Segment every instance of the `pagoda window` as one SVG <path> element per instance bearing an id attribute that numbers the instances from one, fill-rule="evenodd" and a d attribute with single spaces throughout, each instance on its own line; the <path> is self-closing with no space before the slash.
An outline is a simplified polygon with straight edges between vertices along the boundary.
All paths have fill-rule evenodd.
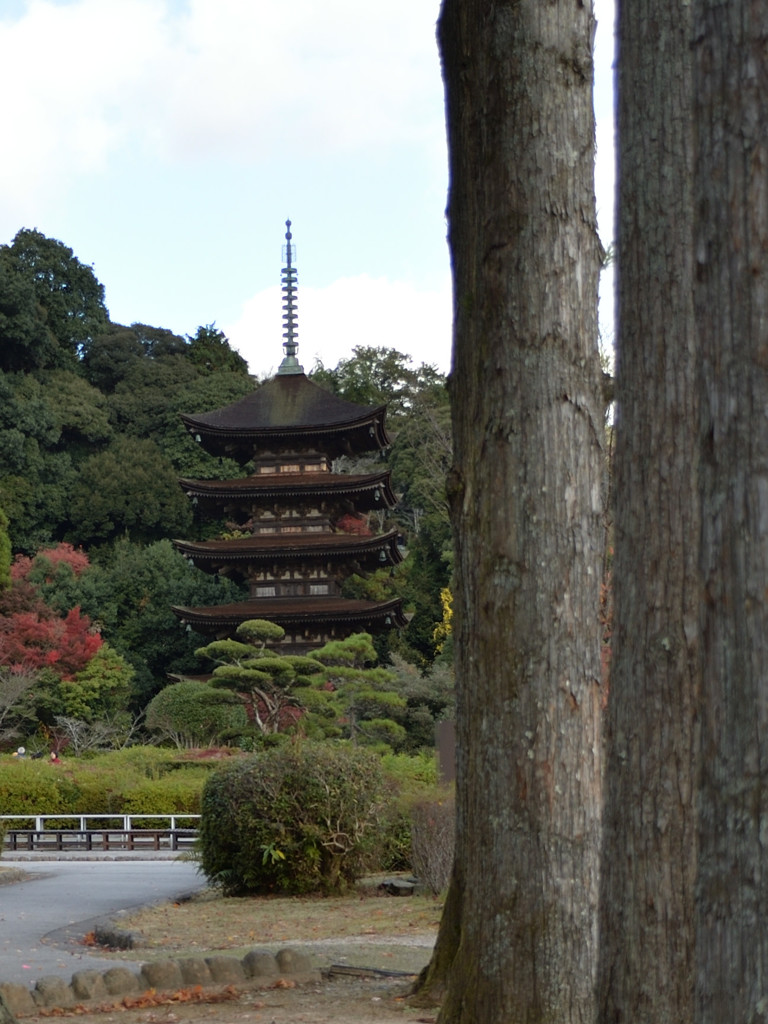
<path id="1" fill-rule="evenodd" d="M 327 595 L 329 592 L 329 586 L 326 582 L 325 584 L 310 584 L 309 589 L 309 594 L 312 596 L 323 595 Z"/>
<path id="2" fill-rule="evenodd" d="M 254 592 L 254 597 L 275 597 L 277 593 L 277 588 L 274 586 L 256 586 Z"/>
<path id="3" fill-rule="evenodd" d="M 278 470 L 282 473 L 297 473 L 301 472 L 301 465 L 294 463 L 287 464 L 281 464 Z"/>

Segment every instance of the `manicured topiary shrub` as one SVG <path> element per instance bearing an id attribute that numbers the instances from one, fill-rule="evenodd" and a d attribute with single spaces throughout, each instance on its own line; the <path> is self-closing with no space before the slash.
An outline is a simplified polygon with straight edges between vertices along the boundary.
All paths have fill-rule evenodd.
<path id="1" fill-rule="evenodd" d="M 213 745 L 227 732 L 244 731 L 248 725 L 248 719 L 242 701 L 234 694 L 196 681 L 184 680 L 165 687 L 151 700 L 146 710 L 146 725 L 148 730 L 163 739 L 172 741 L 178 748 L 204 747 Z"/>
<path id="2" fill-rule="evenodd" d="M 52 765 L 47 757 L 22 759 L 0 756 L 0 801 L 2 813 L 18 815 L 83 814 L 140 814 L 199 813 L 203 784 L 211 770 L 211 762 L 188 758 L 170 750 L 137 747 L 128 750 L 96 755 L 87 759 L 69 758 L 64 751 L 60 763 Z"/>
<path id="3" fill-rule="evenodd" d="M 226 765 L 207 779 L 203 792 L 200 837 L 201 869 L 211 882 L 221 885 L 227 894 L 341 892 L 361 875 L 367 853 L 378 842 L 377 823 L 386 802 L 384 778 L 379 757 L 372 752 L 350 747 L 304 742 L 264 750 Z"/>

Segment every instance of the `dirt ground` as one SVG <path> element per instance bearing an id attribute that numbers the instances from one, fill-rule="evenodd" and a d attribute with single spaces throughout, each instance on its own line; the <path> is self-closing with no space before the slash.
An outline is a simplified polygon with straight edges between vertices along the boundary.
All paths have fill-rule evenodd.
<path id="1" fill-rule="evenodd" d="M 371 879 L 354 894 L 336 898 L 294 898 L 234 899 L 210 891 L 182 903 L 165 904 L 115 919 L 118 928 L 140 936 L 140 946 L 126 955 L 138 963 L 161 957 L 201 956 L 207 953 L 241 956 L 254 947 L 274 953 L 285 947 L 308 953 L 321 974 L 321 982 L 294 986 L 288 978 L 267 989 L 184 990 L 167 996 L 148 996 L 84 1012 L 54 1014 L 72 1018 L 83 1024 L 182 1024 L 233 1024 L 247 1021 L 256 1024 L 396 1024 L 436 1021 L 437 1012 L 411 1007 L 405 999 L 419 970 L 429 961 L 443 904 L 432 897 L 383 895 Z M 340 976 L 340 969 L 363 969 L 363 976 Z M 22 1018 L 22 1024 L 42 1024 L 51 1017 Z M 125 961 L 125 950 L 115 957 Z"/>

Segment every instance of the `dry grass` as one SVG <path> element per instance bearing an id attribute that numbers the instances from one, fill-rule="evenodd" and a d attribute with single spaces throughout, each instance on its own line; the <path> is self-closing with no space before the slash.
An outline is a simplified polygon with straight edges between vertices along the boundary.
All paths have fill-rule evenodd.
<path id="1" fill-rule="evenodd" d="M 411 936 L 427 933 L 435 936 L 443 902 L 428 896 L 395 897 L 378 894 L 375 889 L 368 888 L 344 897 L 262 897 L 244 898 L 224 897 L 210 890 L 181 903 L 167 904 L 146 908 L 119 921 L 120 928 L 142 934 L 144 954 L 148 948 L 162 948 L 176 955 L 194 954 L 202 950 L 230 950 L 234 953 L 254 947 L 291 942 L 310 942 L 359 936 Z"/>

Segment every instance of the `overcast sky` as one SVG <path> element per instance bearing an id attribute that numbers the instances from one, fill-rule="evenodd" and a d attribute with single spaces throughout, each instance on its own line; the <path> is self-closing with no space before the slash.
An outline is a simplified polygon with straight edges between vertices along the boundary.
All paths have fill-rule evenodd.
<path id="1" fill-rule="evenodd" d="M 445 219 L 447 172 L 442 86 L 435 36 L 438 0 L 57 0 L 0 0 L 0 139 L 0 243 L 8 243 L 21 227 L 35 228 L 69 246 L 103 283 L 111 319 L 120 323 L 145 322 L 184 335 L 215 321 L 259 375 L 274 370 L 282 357 L 280 275 L 286 218 L 291 218 L 298 272 L 299 356 L 308 371 L 317 359 L 332 367 L 357 344 L 392 346 L 446 372 L 450 367 L 450 278 Z M 604 245 L 612 239 L 612 0 L 596 0 L 598 19 L 596 110 L 598 121 L 598 208 Z"/>

